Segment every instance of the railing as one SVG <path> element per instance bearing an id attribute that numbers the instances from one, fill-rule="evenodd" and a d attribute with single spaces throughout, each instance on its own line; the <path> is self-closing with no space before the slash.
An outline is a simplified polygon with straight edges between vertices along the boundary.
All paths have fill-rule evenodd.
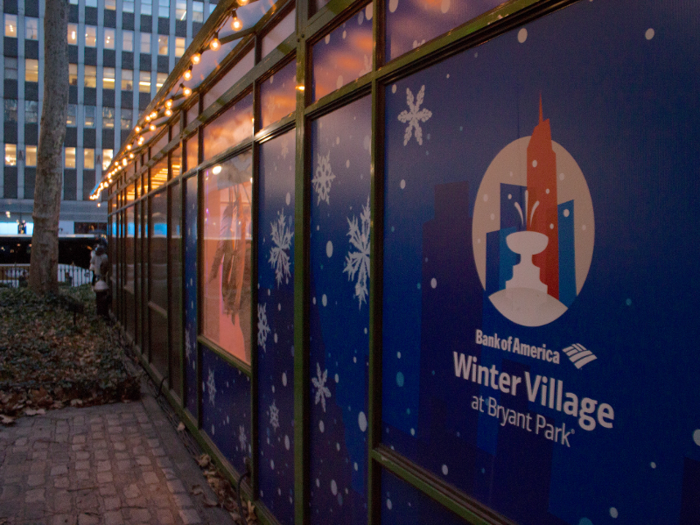
<path id="1" fill-rule="evenodd" d="M 68 264 L 58 264 L 58 279 L 59 283 L 65 283 L 71 286 L 79 286 L 85 284 L 91 284 L 93 279 L 93 273 L 91 270 Z M 30 268 L 30 264 L 14 264 L 12 265 L 0 265 L 0 286 L 11 287 L 15 288 L 21 286 L 28 278 Z"/>

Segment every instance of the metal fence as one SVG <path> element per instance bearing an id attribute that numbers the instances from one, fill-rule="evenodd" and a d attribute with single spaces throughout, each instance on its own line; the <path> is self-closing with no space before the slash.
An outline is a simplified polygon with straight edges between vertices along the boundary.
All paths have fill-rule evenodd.
<path id="1" fill-rule="evenodd" d="M 59 283 L 64 283 L 70 286 L 79 286 L 85 284 L 91 284 L 93 279 L 93 273 L 91 270 L 68 264 L 58 264 L 58 279 Z M 28 279 L 30 267 L 30 264 L 15 264 L 11 265 L 0 265 L 0 285 L 15 288 L 19 286 Z"/>

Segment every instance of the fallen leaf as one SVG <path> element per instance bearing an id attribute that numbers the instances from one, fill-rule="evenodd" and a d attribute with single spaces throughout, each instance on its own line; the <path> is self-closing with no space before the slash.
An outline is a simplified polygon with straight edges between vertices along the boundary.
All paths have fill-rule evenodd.
<path id="1" fill-rule="evenodd" d="M 15 419 L 11 417 L 1 414 L 0 415 L 0 423 L 7 426 L 13 425 L 15 421 Z"/>
<path id="2" fill-rule="evenodd" d="M 203 490 L 201 486 L 197 485 L 193 487 L 190 494 L 197 495 L 203 494 Z"/>
<path id="3" fill-rule="evenodd" d="M 180 422 L 177 428 L 177 431 L 180 432 L 184 431 L 186 427 L 184 423 L 182 422 Z"/>

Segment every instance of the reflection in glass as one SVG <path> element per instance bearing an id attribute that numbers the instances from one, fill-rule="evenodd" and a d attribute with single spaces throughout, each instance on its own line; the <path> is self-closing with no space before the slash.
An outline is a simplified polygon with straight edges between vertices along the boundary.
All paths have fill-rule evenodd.
<path id="1" fill-rule="evenodd" d="M 240 100 L 204 128 L 204 139 L 203 144 L 205 160 L 214 156 L 224 151 L 228 148 L 239 143 L 247 138 L 251 138 L 253 134 L 253 97 L 251 93 Z"/>
<path id="2" fill-rule="evenodd" d="M 472 0 L 468 2 L 461 2 L 454 0 L 389 0 L 387 4 L 386 17 L 386 50 L 387 60 L 391 60 L 460 25 L 500 5 L 504 0 Z"/>
<path id="3" fill-rule="evenodd" d="M 151 182 L 150 189 L 154 190 L 161 186 L 167 182 L 168 176 L 167 157 L 163 159 L 151 168 Z"/>
<path id="4" fill-rule="evenodd" d="M 181 382 L 181 373 L 182 317 L 182 267 L 181 244 L 182 237 L 181 224 L 182 211 L 180 185 L 177 183 L 170 186 L 170 226 L 170 238 L 168 248 L 168 260 L 171 271 L 169 310 L 168 315 L 171 321 L 170 328 L 170 343 L 169 348 L 170 370 L 171 379 L 169 383 L 176 392 L 178 396 L 182 397 Z"/>
<path id="5" fill-rule="evenodd" d="M 261 123 L 263 128 L 283 118 L 291 113 L 295 110 L 296 102 L 296 62 L 292 61 L 261 84 L 260 88 L 261 106 Z"/>
<path id="6" fill-rule="evenodd" d="M 194 168 L 199 164 L 198 159 L 198 136 L 199 135 L 195 134 L 187 140 L 185 145 L 186 151 L 186 167 L 188 171 Z"/>
<path id="7" fill-rule="evenodd" d="M 372 23 L 372 3 L 364 8 L 313 46 L 313 98 L 317 100 L 372 71 L 372 56 L 373 46 Z"/>
<path id="8" fill-rule="evenodd" d="M 150 300 L 162 308 L 167 310 L 168 305 L 167 290 L 167 198 L 164 190 L 150 198 L 151 205 L 149 258 L 150 266 Z"/>
<path id="9" fill-rule="evenodd" d="M 230 160 L 206 170 L 204 174 L 203 267 L 201 274 L 203 295 L 202 334 L 245 363 L 250 363 L 251 351 L 251 297 L 252 191 L 252 153 L 247 151 Z"/>

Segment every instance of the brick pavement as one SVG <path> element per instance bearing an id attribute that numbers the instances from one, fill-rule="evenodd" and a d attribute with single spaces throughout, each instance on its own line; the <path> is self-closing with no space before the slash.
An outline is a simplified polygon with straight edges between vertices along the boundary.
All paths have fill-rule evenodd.
<path id="1" fill-rule="evenodd" d="M 0 428 L 0 525 L 41 524 L 45 525 L 138 524 L 233 524 L 229 514 L 221 509 L 204 506 L 202 498 L 215 499 L 199 469 L 151 394 L 144 388 L 140 402 L 112 404 L 80 409 L 73 408 L 51 411 L 41 416 L 19 418 L 14 427 Z M 191 490 L 198 485 L 203 489 L 204 495 L 192 495 Z"/>

